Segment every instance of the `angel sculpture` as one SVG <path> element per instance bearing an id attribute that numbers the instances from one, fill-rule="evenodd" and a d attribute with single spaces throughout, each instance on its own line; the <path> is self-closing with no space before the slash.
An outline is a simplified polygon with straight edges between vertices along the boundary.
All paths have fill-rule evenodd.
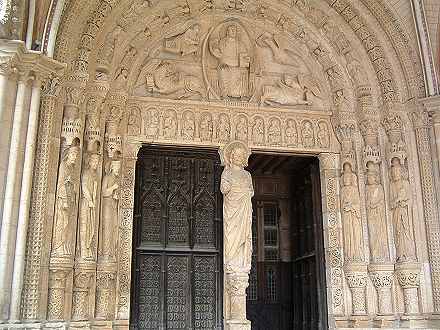
<path id="1" fill-rule="evenodd" d="M 148 91 L 152 93 L 157 93 L 168 96 L 168 97 L 178 99 L 196 99 L 205 98 L 206 94 L 204 87 L 200 80 L 196 77 L 178 70 L 174 64 L 167 61 L 153 60 L 149 65 L 151 71 L 146 74 L 146 86 Z"/>

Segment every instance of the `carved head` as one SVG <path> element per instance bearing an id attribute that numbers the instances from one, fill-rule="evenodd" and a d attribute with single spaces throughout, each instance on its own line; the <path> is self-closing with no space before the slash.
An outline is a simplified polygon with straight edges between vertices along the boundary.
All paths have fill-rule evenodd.
<path id="1" fill-rule="evenodd" d="M 343 186 L 351 186 L 356 184 L 355 175 L 352 170 L 352 165 L 349 163 L 347 162 L 343 164 L 343 171 L 342 180 Z"/>
<path id="2" fill-rule="evenodd" d="M 99 163 L 100 159 L 98 155 L 96 154 L 91 154 L 89 157 L 88 164 L 90 169 L 93 170 L 97 170 Z"/>
<path id="3" fill-rule="evenodd" d="M 234 24 L 230 24 L 227 28 L 227 29 L 226 33 L 228 37 L 235 38 L 236 38 L 237 34 L 237 26 Z"/>
<path id="4" fill-rule="evenodd" d="M 402 167 L 400 159 L 396 157 L 394 157 L 391 161 L 391 177 L 393 181 L 398 181 L 402 179 L 403 178 L 402 171 Z"/>
<path id="5" fill-rule="evenodd" d="M 78 157 L 80 150 L 81 149 L 77 146 L 72 146 L 68 148 L 66 152 L 65 158 L 64 158 L 67 165 L 74 165 Z"/>
<path id="6" fill-rule="evenodd" d="M 248 165 L 248 159 L 251 153 L 247 145 L 240 141 L 233 141 L 220 150 L 220 154 L 222 159 L 222 164 L 227 167 L 234 165 L 243 168 Z"/>
<path id="7" fill-rule="evenodd" d="M 115 160 L 110 163 L 110 173 L 112 173 L 116 176 L 119 176 L 120 173 L 121 163 L 122 162 L 118 161 Z"/>

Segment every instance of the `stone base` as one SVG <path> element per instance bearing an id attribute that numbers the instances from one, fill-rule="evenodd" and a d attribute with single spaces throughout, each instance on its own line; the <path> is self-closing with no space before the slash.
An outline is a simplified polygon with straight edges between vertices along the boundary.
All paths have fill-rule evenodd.
<path id="1" fill-rule="evenodd" d="M 251 330 L 251 322 L 247 320 L 226 320 L 226 325 L 225 330 Z"/>

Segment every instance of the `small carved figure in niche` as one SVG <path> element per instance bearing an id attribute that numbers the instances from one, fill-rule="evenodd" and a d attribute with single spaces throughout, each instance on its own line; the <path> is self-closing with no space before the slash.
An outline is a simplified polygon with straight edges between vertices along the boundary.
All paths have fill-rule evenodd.
<path id="1" fill-rule="evenodd" d="M 268 85 L 263 86 L 262 95 L 260 101 L 260 105 L 268 105 L 272 106 L 277 105 L 299 105 L 301 104 L 306 105 L 310 104 L 305 98 L 305 91 L 303 87 L 299 84 L 298 79 L 288 74 L 284 74 L 279 81 L 276 86 Z"/>
<path id="2" fill-rule="evenodd" d="M 139 135 L 140 133 L 140 129 L 141 121 L 139 109 L 138 109 L 134 107 L 130 109 L 130 114 L 128 118 L 128 122 L 127 131 L 128 135 Z"/>
<path id="3" fill-rule="evenodd" d="M 129 71 L 125 68 L 121 68 L 116 76 L 113 84 L 115 89 L 122 89 L 126 88 L 128 79 Z"/>
<path id="4" fill-rule="evenodd" d="M 264 127 L 264 123 L 262 118 L 258 117 L 256 118 L 255 118 L 253 127 L 252 132 L 253 140 L 254 144 L 255 144 L 259 145 L 264 144 L 264 133 L 265 135 Z"/>
<path id="5" fill-rule="evenodd" d="M 159 122 L 160 122 L 159 118 L 159 114 L 157 109 L 151 109 L 148 113 L 148 118 L 146 128 L 146 135 L 150 137 L 157 137 L 159 132 Z"/>
<path id="6" fill-rule="evenodd" d="M 295 60 L 291 53 L 289 49 L 282 49 L 279 42 L 275 38 L 275 36 L 267 32 L 265 32 L 257 38 L 256 42 L 259 47 L 265 48 L 269 48 L 271 51 L 273 56 L 273 60 L 277 63 L 284 65 L 294 66 L 295 68 L 299 66 L 294 62 Z"/>
<path id="7" fill-rule="evenodd" d="M 317 139 L 318 145 L 322 148 L 328 148 L 330 143 L 329 132 L 327 124 L 324 122 L 319 122 L 318 124 Z"/>
<path id="8" fill-rule="evenodd" d="M 113 60 L 115 48 L 121 34 L 123 30 L 121 26 L 117 25 L 106 37 L 102 48 L 100 52 L 99 58 L 101 59 L 102 65 L 106 66 L 108 68 L 111 64 Z"/>
<path id="9" fill-rule="evenodd" d="M 182 135 L 183 139 L 188 140 L 193 140 L 194 136 L 195 127 L 194 116 L 192 112 L 186 112 L 184 113 L 183 120 Z"/>
<path id="10" fill-rule="evenodd" d="M 93 261 L 95 231 L 96 217 L 96 208 L 97 204 L 96 200 L 98 189 L 98 182 L 97 171 L 100 159 L 97 154 L 90 154 L 88 161 L 88 168 L 84 169 L 82 174 L 81 181 L 80 220 L 79 218 L 80 233 L 80 254 L 83 259 L 92 259 Z"/>
<path id="11" fill-rule="evenodd" d="M 287 122 L 285 131 L 286 141 L 289 146 L 293 146 L 297 145 L 298 141 L 298 137 L 297 126 L 295 120 L 291 119 L 288 119 Z"/>
<path id="12" fill-rule="evenodd" d="M 356 174 L 352 172 L 352 167 L 350 163 L 344 163 L 342 176 L 341 199 L 341 211 L 343 227 L 344 241 L 345 262 L 360 262 L 364 261 L 362 227 L 360 205 L 360 199 Z"/>
<path id="13" fill-rule="evenodd" d="M 68 256 L 72 255 L 73 233 L 72 223 L 77 199 L 76 193 L 77 179 L 75 176 L 75 170 L 78 157 L 81 149 L 77 146 L 71 146 L 64 152 L 59 169 L 54 219 L 53 241 L 52 256 Z"/>
<path id="14" fill-rule="evenodd" d="M 385 197 L 383 188 L 380 182 L 380 173 L 379 165 L 370 161 L 367 163 L 366 180 L 366 204 L 370 243 L 370 257 L 372 262 L 383 262 L 388 259 L 387 230 L 385 216 Z"/>
<path id="15" fill-rule="evenodd" d="M 224 115 L 223 113 L 219 115 L 219 120 L 217 130 L 217 139 L 221 142 L 228 142 L 230 139 L 230 127 L 229 118 L 225 113 Z"/>
<path id="16" fill-rule="evenodd" d="M 163 123 L 163 134 L 165 138 L 176 138 L 177 126 L 176 116 L 175 112 L 169 111 L 164 114 Z"/>
<path id="17" fill-rule="evenodd" d="M 249 53 L 249 51 L 245 44 L 241 39 L 238 24 L 232 23 L 226 27 L 226 35 L 219 39 L 213 39 L 209 40 L 209 49 L 211 53 L 218 61 L 218 68 L 217 66 L 219 85 L 222 99 L 227 98 L 240 98 L 249 96 L 249 79 L 251 59 Z"/>
<path id="18" fill-rule="evenodd" d="M 248 125 L 247 120 L 244 116 L 240 116 L 236 127 L 236 131 L 235 136 L 236 134 L 236 140 L 246 142 L 248 139 Z"/>
<path id="19" fill-rule="evenodd" d="M 274 118 L 272 118 L 269 122 L 268 132 L 268 136 L 269 144 L 273 145 L 277 145 L 281 143 L 281 125 L 279 120 Z"/>
<path id="20" fill-rule="evenodd" d="M 113 160 L 110 164 L 110 168 L 104 177 L 102 183 L 102 208 L 101 222 L 102 224 L 101 233 L 102 241 L 100 238 L 101 244 L 101 256 L 107 259 L 110 258 L 114 258 L 116 255 L 118 224 L 119 189 L 120 185 L 119 181 L 121 162 Z"/>
<path id="21" fill-rule="evenodd" d="M 351 78 L 355 84 L 355 86 L 361 86 L 367 84 L 368 84 L 368 78 L 359 61 L 355 59 L 351 52 L 346 54 L 347 65 L 347 69 Z"/>
<path id="22" fill-rule="evenodd" d="M 304 121 L 302 125 L 302 132 L 301 130 L 302 135 L 303 145 L 306 147 L 313 147 L 315 144 L 314 137 L 313 124 L 309 121 Z"/>
<path id="23" fill-rule="evenodd" d="M 390 206 L 392 213 L 396 248 L 397 260 L 399 262 L 412 261 L 416 260 L 413 229 L 411 192 L 409 180 L 404 175 L 404 171 L 400 159 L 394 157 L 391 162 L 390 202 Z"/>
<path id="24" fill-rule="evenodd" d="M 225 167 L 222 173 L 220 189 L 224 196 L 223 209 L 225 237 L 224 248 L 225 269 L 227 273 L 249 273 L 251 266 L 252 244 L 252 204 L 251 199 L 254 195 L 251 174 L 243 168 L 248 165 L 247 163 L 250 152 L 246 145 L 241 142 L 236 141 L 228 145 L 224 150 L 223 156 Z"/>
<path id="25" fill-rule="evenodd" d="M 212 117 L 209 113 L 205 113 L 201 115 L 200 126 L 200 139 L 203 141 L 210 141 L 212 140 L 213 126 Z"/>
<path id="26" fill-rule="evenodd" d="M 196 99 L 205 98 L 206 95 L 205 90 L 201 82 L 197 77 L 178 71 L 173 63 L 165 61 L 157 66 L 152 75 L 147 73 L 146 80 L 147 90 L 151 92 L 166 95 L 172 98 L 181 99 Z"/>
<path id="27" fill-rule="evenodd" d="M 197 57 L 199 56 L 200 30 L 200 24 L 194 24 L 182 32 L 180 31 L 176 34 L 170 36 L 164 39 L 163 51 L 183 57 L 190 55 Z"/>

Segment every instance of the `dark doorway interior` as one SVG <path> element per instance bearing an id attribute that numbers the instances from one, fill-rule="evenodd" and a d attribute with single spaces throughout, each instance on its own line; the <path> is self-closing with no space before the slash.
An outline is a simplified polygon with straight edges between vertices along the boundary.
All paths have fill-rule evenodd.
<path id="1" fill-rule="evenodd" d="M 327 314 L 321 205 L 321 198 L 318 162 L 317 158 L 261 154 L 253 154 L 250 159 L 248 169 L 253 177 L 255 189 L 253 220 L 253 249 L 252 268 L 247 297 L 247 309 L 248 317 L 252 322 L 252 330 L 327 329 Z"/>
<path id="2" fill-rule="evenodd" d="M 218 152 L 214 150 L 190 150 L 154 147 L 144 147 L 139 151 L 136 172 L 136 179 L 133 236 L 132 295 L 130 329 L 204 329 L 222 329 L 223 272 L 222 247 L 223 232 L 221 195 L 219 191 L 220 167 Z"/>

